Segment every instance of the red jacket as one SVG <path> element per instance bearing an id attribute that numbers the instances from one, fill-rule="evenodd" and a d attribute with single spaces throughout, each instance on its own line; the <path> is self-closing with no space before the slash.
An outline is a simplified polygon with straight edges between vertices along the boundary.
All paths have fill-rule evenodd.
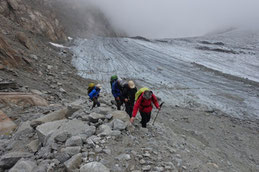
<path id="1" fill-rule="evenodd" d="M 153 93 L 152 96 L 152 98 L 148 100 L 144 99 L 143 96 L 143 92 L 136 102 L 133 109 L 132 117 L 135 117 L 137 114 L 138 110 L 142 112 L 148 113 L 152 111 L 153 106 L 152 105 L 152 101 L 153 103 L 156 107 L 157 108 L 159 108 L 159 105 L 156 97 Z"/>

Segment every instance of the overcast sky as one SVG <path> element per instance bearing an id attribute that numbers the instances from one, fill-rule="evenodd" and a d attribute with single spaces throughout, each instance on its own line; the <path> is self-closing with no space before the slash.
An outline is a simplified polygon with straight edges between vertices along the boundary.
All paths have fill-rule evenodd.
<path id="1" fill-rule="evenodd" d="M 142 35 L 150 38 L 181 37 L 196 36 L 205 34 L 209 32 L 234 26 L 234 27 L 239 26 L 254 27 L 259 25 L 259 0 L 78 0 L 80 1 L 91 2 L 100 8 L 109 19 L 115 28 L 126 31 L 130 36 Z"/>

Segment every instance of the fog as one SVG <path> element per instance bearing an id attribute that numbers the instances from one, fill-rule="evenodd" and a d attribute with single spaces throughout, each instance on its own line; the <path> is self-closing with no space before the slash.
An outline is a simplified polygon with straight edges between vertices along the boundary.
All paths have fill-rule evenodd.
<path id="1" fill-rule="evenodd" d="M 259 14 L 259 0 L 74 0 L 69 2 L 78 3 L 83 3 L 88 4 L 90 3 L 99 8 L 105 15 L 114 28 L 118 31 L 124 31 L 130 36 L 144 36 L 150 38 L 168 38 L 197 36 L 220 30 L 227 29 L 231 27 L 240 28 L 258 28 Z"/>

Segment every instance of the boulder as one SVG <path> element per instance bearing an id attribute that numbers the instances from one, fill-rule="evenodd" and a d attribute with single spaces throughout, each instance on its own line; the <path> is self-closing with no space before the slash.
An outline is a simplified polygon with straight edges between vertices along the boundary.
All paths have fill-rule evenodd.
<path id="1" fill-rule="evenodd" d="M 128 114 L 124 111 L 115 111 L 110 114 L 113 116 L 113 119 L 119 119 L 123 121 L 124 122 L 129 122 L 130 119 Z"/>
<path id="2" fill-rule="evenodd" d="M 39 140 L 42 144 L 46 144 L 47 138 L 49 137 L 60 128 L 60 126 L 66 122 L 66 120 L 58 120 L 60 121 L 56 121 L 50 122 L 40 125 L 36 128 L 36 132 L 38 136 Z"/>
<path id="3" fill-rule="evenodd" d="M 114 119 L 112 122 L 112 128 L 115 130 L 122 130 L 126 129 L 127 126 L 122 120 L 118 119 Z"/>
<path id="4" fill-rule="evenodd" d="M 4 134 L 8 134 L 12 132 L 17 126 L 9 117 L 0 110 L 0 135 Z"/>
<path id="5" fill-rule="evenodd" d="M 3 92 L 1 93 L 0 94 L 0 103 L 7 105 L 16 104 L 18 106 L 26 107 L 29 106 L 48 106 L 48 105 L 47 101 L 38 95 L 33 94 L 29 93 L 20 93 L 16 92 L 8 93 Z"/>
<path id="6" fill-rule="evenodd" d="M 93 112 L 93 113 L 90 114 L 89 117 L 90 122 L 97 123 L 99 119 L 104 120 L 105 118 L 105 116 L 104 115 Z"/>
<path id="7" fill-rule="evenodd" d="M 81 137 L 79 136 L 73 136 L 67 140 L 65 144 L 65 146 L 82 146 L 83 143 Z"/>
<path id="8" fill-rule="evenodd" d="M 120 155 L 114 159 L 121 161 L 127 160 L 125 161 L 127 161 L 131 159 L 131 156 L 128 154 L 122 154 Z"/>
<path id="9" fill-rule="evenodd" d="M 80 120 L 74 119 L 72 120 L 62 120 L 50 122 L 40 125 L 36 128 L 36 131 L 38 135 L 40 142 L 44 144 L 49 144 L 54 142 L 54 138 L 62 132 L 66 132 L 70 135 L 78 135 L 85 132 L 85 131 L 89 126 L 82 121 Z"/>
<path id="10" fill-rule="evenodd" d="M 104 124 L 100 126 L 99 127 L 97 131 L 98 136 L 108 136 L 112 134 L 112 130 L 111 129 L 108 125 Z"/>
<path id="11" fill-rule="evenodd" d="M 37 152 L 40 147 L 40 143 L 38 139 L 31 141 L 27 146 L 30 151 L 34 153 Z"/>
<path id="12" fill-rule="evenodd" d="M 59 152 L 61 153 L 58 153 L 54 155 L 55 159 L 56 159 L 62 164 L 70 158 L 70 157 L 67 153 L 63 152 Z"/>
<path id="13" fill-rule="evenodd" d="M 94 126 L 90 126 L 88 127 L 87 127 L 83 134 L 87 135 L 86 136 L 86 138 L 87 138 L 95 134 L 96 132 L 96 127 Z"/>
<path id="14" fill-rule="evenodd" d="M 20 171 L 28 172 L 32 172 L 34 168 L 36 168 L 37 167 L 36 162 L 30 160 L 26 160 L 22 159 L 18 161 L 9 171 L 10 172 L 22 172 Z"/>
<path id="15" fill-rule="evenodd" d="M 109 120 L 113 118 L 114 117 L 110 114 L 108 114 L 104 117 L 107 117 L 105 118 Z"/>
<path id="16" fill-rule="evenodd" d="M 112 111 L 113 110 L 109 107 L 99 107 L 95 109 L 94 108 L 94 112 L 104 115 L 106 115 Z"/>
<path id="17" fill-rule="evenodd" d="M 80 172 L 110 172 L 110 170 L 101 163 L 99 162 L 91 162 L 89 163 L 88 163 L 84 165 L 80 168 Z"/>
<path id="18" fill-rule="evenodd" d="M 68 160 L 64 163 L 65 169 L 66 167 L 67 172 L 71 172 L 76 169 L 79 168 L 80 165 L 82 161 L 82 154 L 80 153 L 78 154 L 77 154 L 73 156 Z"/>
<path id="19" fill-rule="evenodd" d="M 53 121 L 64 119 L 70 117 L 74 112 L 78 110 L 79 109 L 76 109 L 71 107 L 67 107 L 62 109 L 61 109 L 50 113 L 44 116 L 39 118 L 32 121 L 32 123 L 36 123 L 40 124 Z"/>
<path id="20" fill-rule="evenodd" d="M 8 169 L 12 167 L 14 167 L 12 166 L 18 162 L 16 161 L 18 161 L 22 158 L 27 158 L 32 156 L 32 154 L 24 152 L 11 152 L 9 153 L 8 153 L 2 156 L 0 160 L 0 170 L 1 168 L 4 169 Z"/>
<path id="21" fill-rule="evenodd" d="M 54 140 L 57 142 L 65 142 L 69 137 L 70 136 L 68 132 L 64 131 L 60 133 L 56 136 L 55 136 Z"/>
<path id="22" fill-rule="evenodd" d="M 70 156 L 72 156 L 76 154 L 80 153 L 81 149 L 81 147 L 79 146 L 75 146 L 77 147 L 70 147 L 62 148 L 61 151 L 63 153 L 65 153 L 69 155 Z"/>

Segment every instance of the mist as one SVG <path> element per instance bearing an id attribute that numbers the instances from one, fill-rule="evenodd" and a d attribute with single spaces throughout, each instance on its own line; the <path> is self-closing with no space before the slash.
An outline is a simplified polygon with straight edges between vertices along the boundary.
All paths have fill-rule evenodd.
<path id="1" fill-rule="evenodd" d="M 142 36 L 150 38 L 170 38 L 185 37 L 198 36 L 213 32 L 230 28 L 246 28 L 257 29 L 259 25 L 259 9 L 258 11 L 259 4 L 259 0 L 75 0 L 69 2 L 89 4 L 93 5 L 101 10 L 109 21 L 115 30 L 124 32 L 129 36 Z"/>

